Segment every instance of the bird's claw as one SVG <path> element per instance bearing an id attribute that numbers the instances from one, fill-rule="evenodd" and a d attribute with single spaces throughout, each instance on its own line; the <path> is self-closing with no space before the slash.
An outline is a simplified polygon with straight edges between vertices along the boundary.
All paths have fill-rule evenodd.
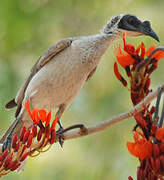
<path id="1" fill-rule="evenodd" d="M 60 135 L 58 137 L 60 146 L 63 147 L 64 141 L 64 135 L 62 134 L 63 128 L 64 127 L 61 127 L 55 132 Z"/>
<path id="2" fill-rule="evenodd" d="M 8 135 L 4 141 L 2 148 L 2 152 L 4 152 L 6 149 L 10 149 L 12 140 L 12 135 Z"/>

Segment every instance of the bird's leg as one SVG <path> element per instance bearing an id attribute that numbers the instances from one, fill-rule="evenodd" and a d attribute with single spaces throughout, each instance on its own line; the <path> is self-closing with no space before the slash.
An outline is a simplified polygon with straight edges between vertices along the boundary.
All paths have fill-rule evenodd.
<path id="1" fill-rule="evenodd" d="M 22 118 L 21 116 L 17 118 L 14 123 L 12 127 L 11 125 L 11 130 L 10 128 L 9 132 L 5 138 L 4 143 L 3 141 L 2 152 L 4 152 L 7 148 L 10 149 L 12 140 L 12 136 L 15 129 L 19 123 Z"/>
<path id="2" fill-rule="evenodd" d="M 60 121 L 60 119 L 62 115 L 65 110 L 66 106 L 63 104 L 61 105 L 60 105 L 58 110 L 56 114 L 57 119 L 58 117 L 58 121 L 59 129 L 57 130 L 57 134 L 58 133 L 62 132 L 64 128 L 63 127 Z M 64 140 L 64 136 L 61 134 L 59 137 L 59 143 L 61 146 L 62 148 L 63 146 Z"/>

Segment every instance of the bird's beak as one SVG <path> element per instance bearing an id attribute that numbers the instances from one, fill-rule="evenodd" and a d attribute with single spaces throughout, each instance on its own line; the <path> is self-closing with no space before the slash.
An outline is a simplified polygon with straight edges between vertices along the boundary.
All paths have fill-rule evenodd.
<path id="1" fill-rule="evenodd" d="M 146 35 L 147 35 L 153 38 L 159 42 L 159 39 L 157 35 L 152 29 L 149 21 L 145 21 L 137 28 L 139 28 L 138 31 L 143 34 Z"/>

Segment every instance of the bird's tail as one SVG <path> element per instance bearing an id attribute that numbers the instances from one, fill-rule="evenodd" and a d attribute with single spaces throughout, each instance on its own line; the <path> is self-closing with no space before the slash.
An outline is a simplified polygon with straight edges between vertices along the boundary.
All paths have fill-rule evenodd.
<path id="1" fill-rule="evenodd" d="M 12 135 L 17 134 L 18 138 L 20 136 L 20 132 L 23 126 L 24 126 L 28 129 L 30 129 L 30 127 L 31 127 L 33 123 L 28 114 L 27 111 L 24 110 L 22 114 L 21 112 L 21 116 L 19 115 L 6 131 L 2 137 L 0 139 L 0 144 L 3 144 L 4 141 L 8 135 L 12 132 Z M 24 170 L 25 169 L 26 161 L 25 161 L 23 162 L 22 162 L 20 167 L 19 167 L 17 171 L 20 172 Z M 15 127 L 15 125 L 17 122 L 19 118 L 19 121 L 17 125 Z M 13 128 L 14 126 L 14 130 Z"/>
<path id="2" fill-rule="evenodd" d="M 24 108 L 19 114 L 14 121 L 10 126 L 0 138 L 0 143 L 3 143 L 6 137 L 9 135 L 13 128 L 14 127 L 14 128 L 12 135 L 17 134 L 18 138 L 20 134 L 20 132 L 22 127 L 24 126 L 28 129 L 30 129 L 30 127 L 31 127 L 33 123 L 28 113 Z M 14 126 L 18 120 L 19 118 L 19 121 L 15 128 Z"/>
<path id="3" fill-rule="evenodd" d="M 1 137 L 0 139 L 0 143 L 2 144 L 8 135 L 9 135 L 13 128 L 17 120 L 17 117 L 12 124 L 10 126 Z M 14 130 L 12 134 L 15 134 L 15 132 L 18 136 L 19 138 L 19 135 L 20 131 L 23 126 L 23 122 L 21 119 L 20 121 Z"/>

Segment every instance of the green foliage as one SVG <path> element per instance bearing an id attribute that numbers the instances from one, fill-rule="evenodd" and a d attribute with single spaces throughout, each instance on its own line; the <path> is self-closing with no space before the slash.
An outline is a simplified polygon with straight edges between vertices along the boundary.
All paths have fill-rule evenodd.
<path id="1" fill-rule="evenodd" d="M 1 132 L 5 130 L 14 118 L 14 110 L 9 112 L 4 110 L 4 106 L 7 101 L 14 97 L 23 80 L 27 75 L 31 67 L 42 53 L 47 48 L 57 40 L 62 38 L 97 33 L 111 16 L 122 13 L 129 13 L 134 14 L 144 20 L 151 20 L 153 28 L 159 36 L 162 45 L 164 41 L 164 25 L 163 21 L 164 1 L 162 0 L 155 1 L 151 0 L 139 1 L 129 0 L 125 1 L 119 0 L 61 0 L 1 0 L 0 3 L 0 90 L 0 114 Z M 84 138 L 65 142 L 63 150 L 57 145 L 50 151 L 36 159 L 30 159 L 27 165 L 25 172 L 20 174 L 13 173 L 5 177 L 6 180 L 15 179 L 38 179 L 42 180 L 48 178 L 49 180 L 54 179 L 61 180 L 66 179 L 70 180 L 75 179 L 100 180 L 98 179 L 109 180 L 107 179 L 118 180 L 127 179 L 128 175 L 135 175 L 137 163 L 135 159 L 129 155 L 125 146 L 126 141 L 130 139 L 132 129 L 135 124 L 134 120 L 130 119 L 123 123 L 117 125 L 104 132 Z M 90 125 L 126 110 L 131 107 L 130 99 L 127 90 L 123 88 L 113 75 L 113 65 L 115 60 L 114 49 L 120 41 L 114 44 L 102 59 L 99 68 L 94 76 L 85 86 L 74 102 L 64 115 L 62 120 L 65 127 L 71 124 L 84 122 L 86 124 Z M 162 77 L 164 63 L 161 59 L 159 70 L 153 75 L 153 83 L 155 87 L 163 81 Z M 128 40 L 137 44 L 143 40 L 147 47 L 152 44 L 158 45 L 155 41 L 148 37 L 139 37 L 135 38 L 129 38 Z"/>

